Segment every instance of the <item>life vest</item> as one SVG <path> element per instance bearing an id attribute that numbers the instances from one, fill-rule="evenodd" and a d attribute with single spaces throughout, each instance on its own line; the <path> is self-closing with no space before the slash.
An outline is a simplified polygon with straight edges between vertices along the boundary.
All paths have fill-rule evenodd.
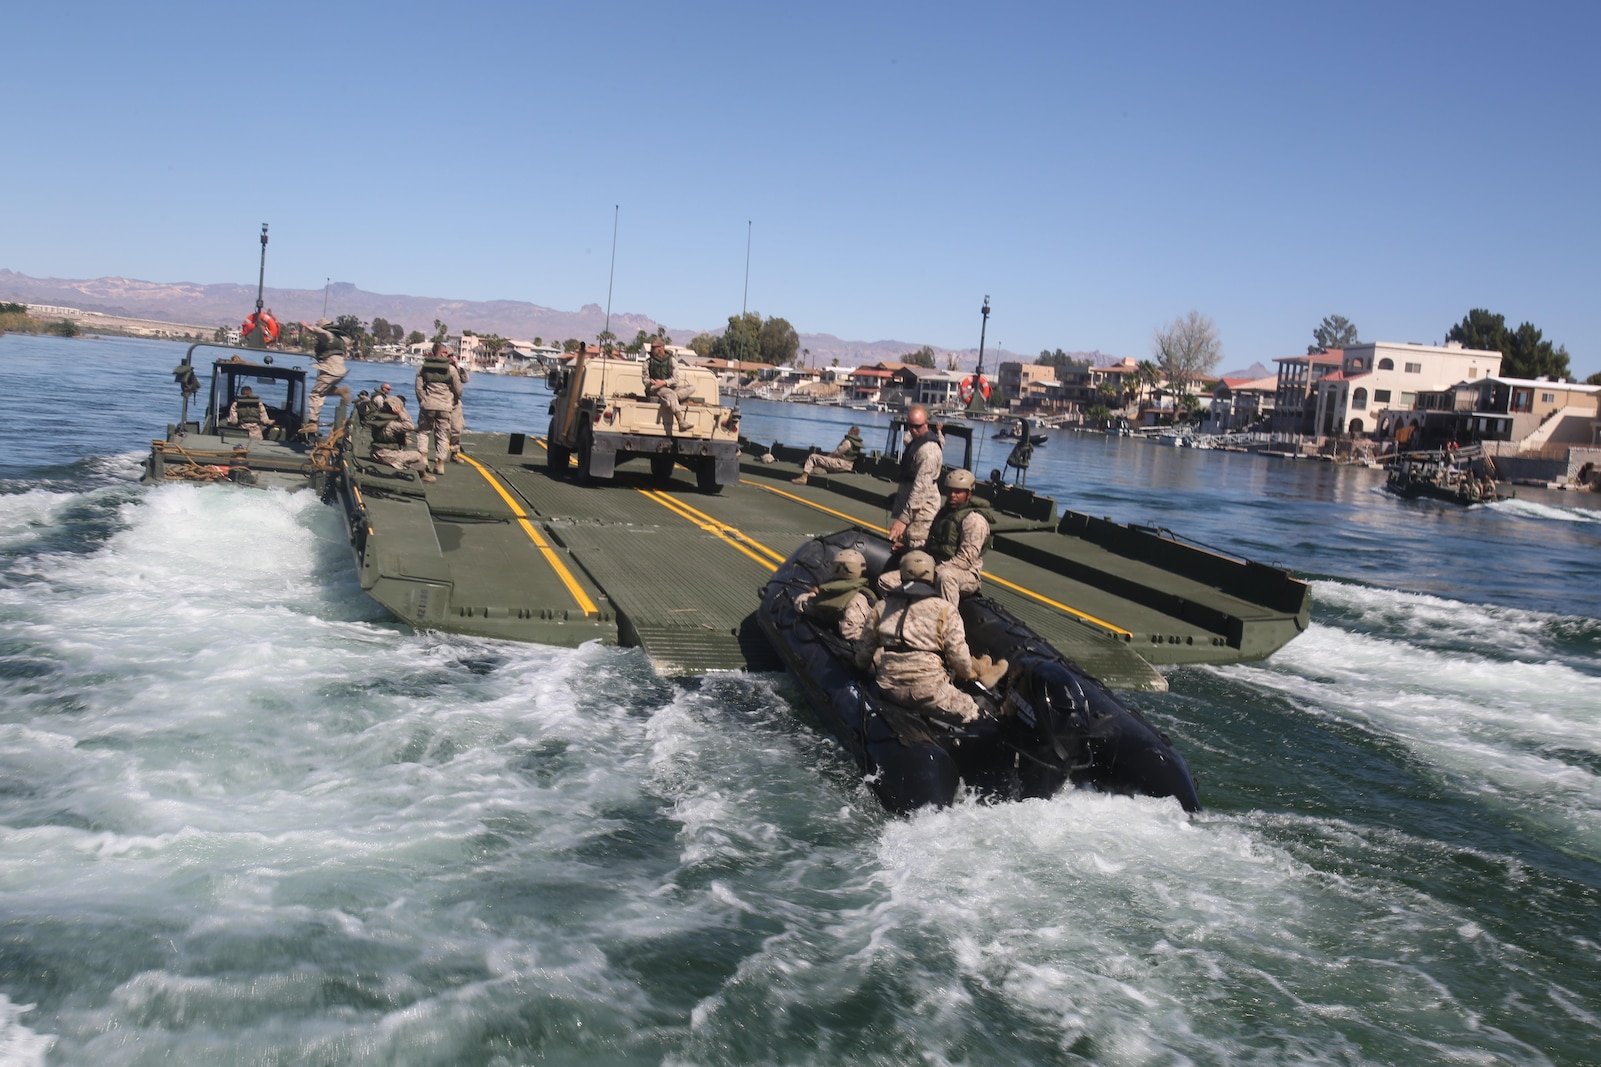
<path id="1" fill-rule="evenodd" d="M 870 603 L 877 599 L 866 577 L 854 579 L 841 579 L 823 583 L 814 597 L 806 603 L 804 615 L 830 627 L 838 626 L 850 604 L 858 594 L 866 594 Z"/>
<path id="2" fill-rule="evenodd" d="M 327 332 L 326 327 L 324 332 L 318 332 L 315 347 L 315 356 L 319 362 L 331 356 L 343 356 L 346 350 L 344 341 L 340 336 Z"/>
<path id="3" fill-rule="evenodd" d="M 397 413 L 385 407 L 379 407 L 372 411 L 364 420 L 371 432 L 371 437 L 374 444 L 386 444 L 397 443 L 404 438 L 404 429 L 396 425 L 399 418 Z"/>
<path id="4" fill-rule="evenodd" d="M 932 446 L 937 450 L 941 448 L 941 444 L 934 431 L 930 430 L 927 435 L 913 441 L 905 450 L 902 457 L 900 476 L 901 484 L 909 486 L 915 482 L 916 478 L 915 458 L 921 449 Z"/>
<path id="5" fill-rule="evenodd" d="M 430 355 L 424 359 L 420 369 L 420 376 L 425 384 L 446 384 L 451 380 L 452 374 L 450 363 L 447 358 Z"/>
<path id="6" fill-rule="evenodd" d="M 235 412 L 240 425 L 262 423 L 262 401 L 256 396 L 238 396 L 235 401 Z"/>
<path id="7" fill-rule="evenodd" d="M 848 459 L 854 462 L 861 454 L 863 450 L 863 442 L 859 435 L 847 434 L 843 441 L 845 448 L 842 458 Z"/>
<path id="8" fill-rule="evenodd" d="M 658 358 L 653 355 L 648 357 L 648 375 L 650 379 L 669 380 L 675 376 L 675 366 L 673 357 L 669 354 Z"/>
<path id="9" fill-rule="evenodd" d="M 947 505 L 941 508 L 932 521 L 927 540 L 922 548 L 937 561 L 944 562 L 953 558 L 960 546 L 961 540 L 961 525 L 969 514 L 976 511 L 982 514 L 986 521 L 986 534 L 980 552 L 987 552 L 992 547 L 994 514 L 986 502 L 971 497 L 968 503 L 953 509 Z"/>

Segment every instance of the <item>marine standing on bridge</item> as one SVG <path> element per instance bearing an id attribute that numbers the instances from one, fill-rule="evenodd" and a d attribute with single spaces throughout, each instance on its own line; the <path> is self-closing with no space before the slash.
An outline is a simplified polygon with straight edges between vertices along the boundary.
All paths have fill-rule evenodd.
<path id="1" fill-rule="evenodd" d="M 791 480 L 797 484 L 807 484 L 810 474 L 817 470 L 833 473 L 844 473 L 853 470 L 856 462 L 863 452 L 863 445 L 859 427 L 851 426 L 842 440 L 833 452 L 825 455 L 819 451 L 808 456 L 800 476 Z"/>
<path id="2" fill-rule="evenodd" d="M 326 397 L 334 392 L 348 373 L 345 361 L 348 343 L 342 335 L 328 328 L 333 325 L 327 318 L 320 318 L 314 327 L 301 322 L 300 327 L 315 334 L 315 368 L 318 374 L 308 395 L 306 423 L 302 430 L 313 435 L 320 433 L 320 414 Z M 341 395 L 348 399 L 348 390 L 339 390 Z"/>
<path id="3" fill-rule="evenodd" d="M 923 404 L 913 404 L 908 410 L 907 422 L 912 439 L 902 454 L 900 481 L 891 511 L 892 519 L 888 537 L 893 547 L 921 548 L 926 541 L 931 522 L 941 503 L 938 482 L 943 463 L 943 438 L 930 427 L 928 410 Z"/>
<path id="4" fill-rule="evenodd" d="M 229 408 L 227 423 L 234 426 L 239 426 L 245 429 L 251 440 L 263 440 L 263 428 L 275 425 L 262 402 L 254 393 L 251 386 L 243 386 Z"/>
<path id="5" fill-rule="evenodd" d="M 668 427 L 670 432 L 674 423 L 679 431 L 688 431 L 691 427 L 688 413 L 684 408 L 685 403 L 693 397 L 695 388 L 688 376 L 680 372 L 688 366 L 680 359 L 667 353 L 664 341 L 658 338 L 651 341 L 648 358 L 644 362 L 642 373 L 645 397 L 658 400 L 662 411 L 673 422 Z"/>
<path id="6" fill-rule="evenodd" d="M 455 368 L 448 357 L 446 344 L 435 342 L 419 368 L 415 382 L 421 411 L 420 431 L 424 442 L 432 442 L 433 474 L 443 474 L 449 451 L 450 428 L 452 411 L 461 394 L 461 384 Z M 425 458 L 429 453 L 429 446 L 423 442 L 422 449 Z"/>
<path id="7" fill-rule="evenodd" d="M 449 445 L 449 459 L 453 462 L 464 462 L 461 456 L 461 437 L 464 430 L 464 413 L 461 395 L 459 393 L 451 410 Z M 470 377 L 468 370 L 460 364 L 457 353 L 451 351 L 448 358 L 458 377 L 459 383 L 464 388 Z"/>
<path id="8" fill-rule="evenodd" d="M 993 545 L 993 515 L 987 503 L 972 496 L 976 480 L 971 471 L 956 468 L 945 478 L 946 502 L 932 522 L 925 549 L 936 561 L 934 585 L 942 598 L 956 605 L 962 595 L 975 594 L 980 590 L 984 553 Z"/>
<path id="9" fill-rule="evenodd" d="M 903 556 L 900 566 L 901 584 L 880 601 L 855 648 L 857 666 L 874 671 L 875 681 L 890 699 L 909 708 L 969 722 L 979 717 L 979 707 L 971 696 L 951 684 L 951 674 L 959 683 L 976 679 L 991 684 L 1007 671 L 1006 660 L 992 662 L 986 656 L 975 660 L 968 648 L 964 624 L 957 608 L 938 595 L 933 586 L 934 561 L 926 552 L 912 551 Z"/>

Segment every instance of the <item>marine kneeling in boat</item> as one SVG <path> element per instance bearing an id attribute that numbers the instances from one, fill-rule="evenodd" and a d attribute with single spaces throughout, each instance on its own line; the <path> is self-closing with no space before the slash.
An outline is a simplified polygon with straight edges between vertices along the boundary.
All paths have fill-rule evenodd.
<path id="1" fill-rule="evenodd" d="M 957 604 L 961 596 L 979 593 L 984 555 L 993 544 L 993 514 L 985 501 L 974 498 L 975 475 L 967 469 L 955 469 L 945 477 L 946 501 L 933 520 L 925 549 L 936 561 L 934 585 L 941 596 L 952 604 Z"/>
<path id="2" fill-rule="evenodd" d="M 426 458 L 420 450 L 407 448 L 408 436 L 416 427 L 405 406 L 405 397 L 397 394 L 385 394 L 384 400 L 370 409 L 362 423 L 369 429 L 372 459 L 395 468 L 421 471 L 421 481 L 432 482 L 437 480 L 436 476 L 428 471 Z"/>
<path id="3" fill-rule="evenodd" d="M 876 597 L 866 576 L 866 559 L 858 550 L 846 548 L 836 554 L 831 563 L 831 581 L 798 596 L 795 601 L 796 610 L 818 624 L 835 630 L 855 646 L 873 615 L 873 607 Z"/>
<path id="4" fill-rule="evenodd" d="M 900 561 L 900 586 L 888 592 L 855 645 L 856 665 L 873 671 L 876 683 L 889 699 L 914 710 L 968 722 L 979 718 L 979 708 L 973 697 L 952 685 L 952 676 L 958 682 L 978 680 L 989 687 L 1006 673 L 1007 660 L 992 661 L 985 655 L 975 660 L 968 647 L 964 624 L 957 608 L 937 594 L 934 585 L 934 560 L 927 552 L 908 552 Z"/>
<path id="5" fill-rule="evenodd" d="M 226 424 L 245 429 L 251 440 L 262 440 L 264 436 L 264 429 L 274 427 L 274 423 L 261 400 L 254 393 L 250 386 L 243 386 L 230 406 Z"/>

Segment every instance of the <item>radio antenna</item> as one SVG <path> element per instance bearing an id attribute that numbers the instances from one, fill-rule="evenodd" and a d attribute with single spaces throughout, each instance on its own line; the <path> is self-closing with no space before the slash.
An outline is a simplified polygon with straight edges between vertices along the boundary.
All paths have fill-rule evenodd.
<path id="1" fill-rule="evenodd" d="M 620 205 L 614 205 L 614 231 L 611 255 L 611 264 L 608 282 L 608 294 L 604 332 L 608 335 L 610 334 L 609 325 L 615 268 L 615 257 L 617 241 L 618 221 L 620 210 Z M 610 350 L 609 336 L 602 339 L 604 348 Z"/>
<path id="2" fill-rule="evenodd" d="M 748 303 L 748 289 L 751 243 L 751 232 L 752 224 L 750 219 L 747 223 L 747 258 L 745 267 L 744 290 L 742 297 L 742 310 L 741 317 L 744 317 Z"/>

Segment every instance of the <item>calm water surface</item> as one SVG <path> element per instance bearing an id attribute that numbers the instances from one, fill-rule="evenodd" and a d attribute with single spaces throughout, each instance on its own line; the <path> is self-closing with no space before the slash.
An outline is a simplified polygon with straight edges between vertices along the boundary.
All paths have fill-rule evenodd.
<path id="1" fill-rule="evenodd" d="M 732 674 L 681 685 L 656 679 L 639 653 L 595 646 L 567 650 L 409 632 L 361 595 L 337 515 L 308 495 L 137 482 L 139 457 L 177 412 L 175 344 L 11 336 L 0 344 L 0 965 L 0 1064 L 240 1064 L 1600 1064 L 1601 1039 L 1601 497 L 1521 489 L 1516 501 L 1468 509 L 1389 498 L 1374 472 L 1058 432 L 1036 453 L 1029 484 L 1080 511 L 1166 527 L 1203 544 L 1290 567 L 1314 583 L 1313 627 L 1264 664 L 1170 671 L 1171 692 L 1135 701 L 1172 734 L 1197 773 L 1206 812 L 1190 819 L 1169 802 L 1086 794 L 888 819 L 779 676 Z M 831 447 L 852 420 L 881 442 L 886 416 L 749 402 L 744 427 L 754 438 Z M 543 430 L 548 393 L 535 380 L 476 377 L 468 389 L 468 423 L 478 429 Z M 356 364 L 350 384 L 412 386 L 401 369 Z M 999 467 L 1007 446 L 985 440 L 978 468 Z"/>

